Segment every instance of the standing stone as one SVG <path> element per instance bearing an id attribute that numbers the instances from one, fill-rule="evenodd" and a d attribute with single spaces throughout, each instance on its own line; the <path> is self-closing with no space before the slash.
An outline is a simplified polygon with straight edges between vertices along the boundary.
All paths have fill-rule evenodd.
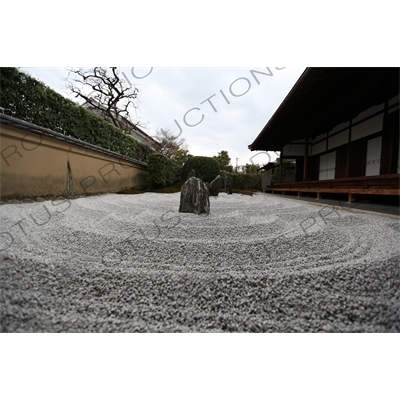
<path id="1" fill-rule="evenodd" d="M 219 174 L 210 184 L 210 188 L 209 188 L 211 197 L 212 196 L 218 196 L 220 188 L 221 188 L 222 184 L 222 180 Z"/>
<path id="2" fill-rule="evenodd" d="M 208 214 L 210 210 L 210 206 L 209 199 L 208 190 L 205 184 L 199 179 L 195 177 L 191 177 L 186 181 L 182 187 L 181 191 L 181 195 L 179 211 L 183 213 Z"/>

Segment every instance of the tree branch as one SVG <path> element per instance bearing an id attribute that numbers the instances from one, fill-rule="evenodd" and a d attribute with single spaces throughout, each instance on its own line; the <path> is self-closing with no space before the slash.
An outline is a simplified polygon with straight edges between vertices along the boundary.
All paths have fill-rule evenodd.
<path id="1" fill-rule="evenodd" d="M 121 80 L 116 67 L 110 67 L 106 68 L 100 67 L 95 67 L 91 69 L 70 69 L 68 75 L 69 84 L 68 88 L 75 96 L 84 100 L 93 109 L 97 110 L 98 113 L 118 127 L 124 130 L 133 129 L 128 125 L 139 126 L 139 123 L 134 123 L 130 118 L 129 108 L 137 109 L 137 107 L 134 102 L 138 95 L 139 91 L 136 87 L 129 85 L 124 85 L 125 82 Z M 86 94 L 87 90 L 91 93 Z"/>

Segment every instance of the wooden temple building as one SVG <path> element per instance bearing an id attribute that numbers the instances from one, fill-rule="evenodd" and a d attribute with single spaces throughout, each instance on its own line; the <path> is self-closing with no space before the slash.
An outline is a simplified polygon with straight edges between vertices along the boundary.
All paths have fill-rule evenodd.
<path id="1" fill-rule="evenodd" d="M 279 151 L 281 155 L 280 160 L 287 159 L 295 160 L 296 165 L 293 183 L 283 183 L 280 175 L 280 181 L 264 187 L 264 191 L 285 194 L 291 192 L 300 196 L 304 194 L 315 195 L 318 199 L 328 193 L 346 195 L 349 202 L 353 202 L 356 195 L 374 195 L 399 196 L 400 162 L 399 125 L 399 68 L 307 68 L 266 125 L 249 147 L 250 150 Z"/>

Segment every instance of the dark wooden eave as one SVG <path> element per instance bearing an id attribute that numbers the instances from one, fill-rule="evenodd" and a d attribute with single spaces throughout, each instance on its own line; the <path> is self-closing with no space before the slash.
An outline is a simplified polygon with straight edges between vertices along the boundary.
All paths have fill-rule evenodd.
<path id="1" fill-rule="evenodd" d="M 269 163 L 265 165 L 259 169 L 257 170 L 259 171 L 263 170 L 264 171 L 268 171 L 274 169 L 276 166 L 275 162 L 269 162 Z"/>
<path id="2" fill-rule="evenodd" d="M 396 96 L 399 92 L 399 68 L 307 68 L 266 125 L 254 141 L 249 147 L 250 150 L 280 151 L 283 146 L 295 140 L 304 139 L 308 133 L 310 138 L 317 136 L 322 133 L 328 132 L 334 127 L 355 117 L 364 110 Z"/>

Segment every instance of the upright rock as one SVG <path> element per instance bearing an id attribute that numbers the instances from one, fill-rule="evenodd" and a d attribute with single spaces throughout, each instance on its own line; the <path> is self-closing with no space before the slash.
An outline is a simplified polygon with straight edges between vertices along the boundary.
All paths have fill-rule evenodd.
<path id="1" fill-rule="evenodd" d="M 210 189 L 209 187 L 210 195 L 211 196 L 218 196 L 220 188 L 221 188 L 222 184 L 222 180 L 219 174 L 210 184 Z"/>
<path id="2" fill-rule="evenodd" d="M 181 195 L 179 211 L 183 213 L 208 214 L 210 210 L 210 204 L 209 199 L 208 190 L 205 184 L 199 179 L 195 177 L 191 177 L 186 181 L 182 187 L 181 191 Z"/>

